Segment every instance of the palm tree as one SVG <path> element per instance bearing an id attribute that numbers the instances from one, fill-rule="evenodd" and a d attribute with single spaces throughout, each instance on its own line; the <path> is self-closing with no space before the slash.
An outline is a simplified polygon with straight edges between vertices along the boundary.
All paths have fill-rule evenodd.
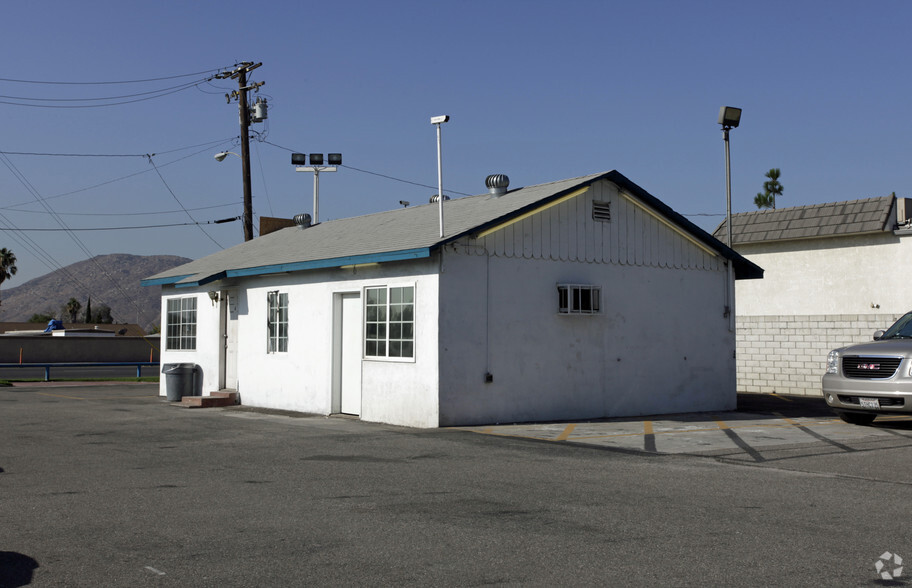
<path id="1" fill-rule="evenodd" d="M 16 257 L 14 253 L 5 247 L 0 249 L 0 286 L 5 281 L 17 273 L 16 261 Z"/>
<path id="2" fill-rule="evenodd" d="M 77 322 L 77 317 L 78 313 L 82 306 L 80 302 L 76 298 L 71 298 L 66 304 L 64 308 L 67 314 L 69 315 L 71 324 Z"/>
<path id="3" fill-rule="evenodd" d="M 764 193 L 758 193 L 755 198 L 755 204 L 758 208 L 776 208 L 776 197 L 782 195 L 783 191 L 783 187 L 778 180 L 781 174 L 779 168 L 772 168 L 764 175 L 769 179 L 763 183 Z"/>

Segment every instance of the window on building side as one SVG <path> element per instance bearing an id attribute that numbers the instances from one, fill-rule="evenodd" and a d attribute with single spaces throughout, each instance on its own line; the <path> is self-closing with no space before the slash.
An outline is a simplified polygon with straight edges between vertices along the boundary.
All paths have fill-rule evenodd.
<path id="1" fill-rule="evenodd" d="M 568 284 L 558 284 L 559 314 L 595 314 L 600 312 L 600 286 Z"/>
<path id="2" fill-rule="evenodd" d="M 389 286 L 365 288 L 365 357 L 414 358 L 414 286 L 390 287 Z"/>
<path id="3" fill-rule="evenodd" d="M 185 297 L 168 299 L 167 308 L 166 349 L 171 350 L 196 350 L 197 301 L 195 297 Z"/>
<path id="4" fill-rule="evenodd" d="M 288 340 L 288 294 L 276 291 L 272 291 L 267 293 L 268 312 L 267 319 L 268 341 L 267 353 L 287 352 Z"/>

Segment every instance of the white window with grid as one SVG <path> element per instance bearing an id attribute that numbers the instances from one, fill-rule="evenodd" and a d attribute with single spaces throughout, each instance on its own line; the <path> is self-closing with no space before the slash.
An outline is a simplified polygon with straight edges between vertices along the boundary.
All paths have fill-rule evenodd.
<path id="1" fill-rule="evenodd" d="M 182 298 L 172 298 L 167 300 L 166 324 L 166 349 L 171 350 L 196 350 L 197 312 L 197 297 L 184 297 Z"/>
<path id="2" fill-rule="evenodd" d="M 415 319 L 414 286 L 403 286 L 393 287 L 382 286 L 365 288 L 365 337 L 364 356 L 370 358 L 413 359 L 415 339 L 414 334 Z"/>
<path id="3" fill-rule="evenodd" d="M 268 308 L 267 319 L 268 344 L 267 349 L 267 353 L 287 352 L 288 342 L 288 294 L 276 291 L 272 291 L 267 293 L 267 304 Z"/>

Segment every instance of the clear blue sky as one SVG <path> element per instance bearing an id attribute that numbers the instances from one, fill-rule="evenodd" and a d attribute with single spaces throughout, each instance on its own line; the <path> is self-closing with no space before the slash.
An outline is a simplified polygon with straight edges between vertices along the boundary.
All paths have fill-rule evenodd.
<path id="1" fill-rule="evenodd" d="M 897 1 L 851 2 L 510 1 L 164 2 L 55 1 L 4 5 L 3 79 L 54 82 L 108 82 L 167 77 L 215 70 L 244 60 L 264 63 L 252 76 L 270 102 L 269 122 L 252 126 L 266 142 L 251 143 L 255 214 L 288 217 L 312 209 L 312 175 L 293 172 L 289 151 L 343 153 L 345 168 L 321 177 L 321 221 L 397 208 L 399 199 L 423 204 L 436 190 L 436 137 L 429 116 L 448 113 L 452 120 L 443 127 L 445 193 L 482 193 L 488 173 L 507 173 L 516 187 L 616 169 L 705 229 L 713 230 L 725 213 L 723 142 L 717 116 L 720 105 L 743 107 L 742 125 L 731 133 L 734 212 L 751 210 L 768 168 L 780 167 L 785 190 L 779 207 L 910 193 L 910 75 L 912 3 Z M 241 162 L 233 156 L 218 164 L 212 154 L 224 149 L 239 151 L 237 106 L 223 98 L 234 82 L 205 84 L 156 99 L 98 108 L 59 108 L 87 102 L 35 102 L 22 98 L 67 99 L 128 95 L 204 79 L 203 74 L 146 84 L 86 85 L 28 84 L 0 80 L 0 151 L 8 153 L 0 170 L 0 227 L 85 228 L 190 223 L 181 205 L 202 223 L 241 214 Z M 196 258 L 243 241 L 240 222 L 206 227 L 207 235 L 194 226 L 106 231 L 54 232 L 3 233 L 0 243 L 17 253 L 19 273 L 3 287 L 15 286 L 64 265 L 105 253 L 173 254 Z M 14 155 L 9 152 L 126 155 L 153 154 L 158 173 L 144 157 L 70 157 Z M 57 214 L 57 220 L 36 199 L 37 194 Z M 428 185 L 424 188 L 376 174 Z M 23 102 L 56 108 L 22 107 Z"/>

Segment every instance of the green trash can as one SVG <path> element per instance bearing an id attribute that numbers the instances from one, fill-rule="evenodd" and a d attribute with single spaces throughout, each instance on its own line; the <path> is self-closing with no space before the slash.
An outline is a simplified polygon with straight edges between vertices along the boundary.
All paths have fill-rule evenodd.
<path id="1" fill-rule="evenodd" d="M 184 396 L 192 396 L 194 379 L 195 364 L 189 363 L 178 363 L 176 364 L 163 364 L 162 374 L 165 373 L 166 383 L 166 397 L 169 402 L 180 402 Z"/>

